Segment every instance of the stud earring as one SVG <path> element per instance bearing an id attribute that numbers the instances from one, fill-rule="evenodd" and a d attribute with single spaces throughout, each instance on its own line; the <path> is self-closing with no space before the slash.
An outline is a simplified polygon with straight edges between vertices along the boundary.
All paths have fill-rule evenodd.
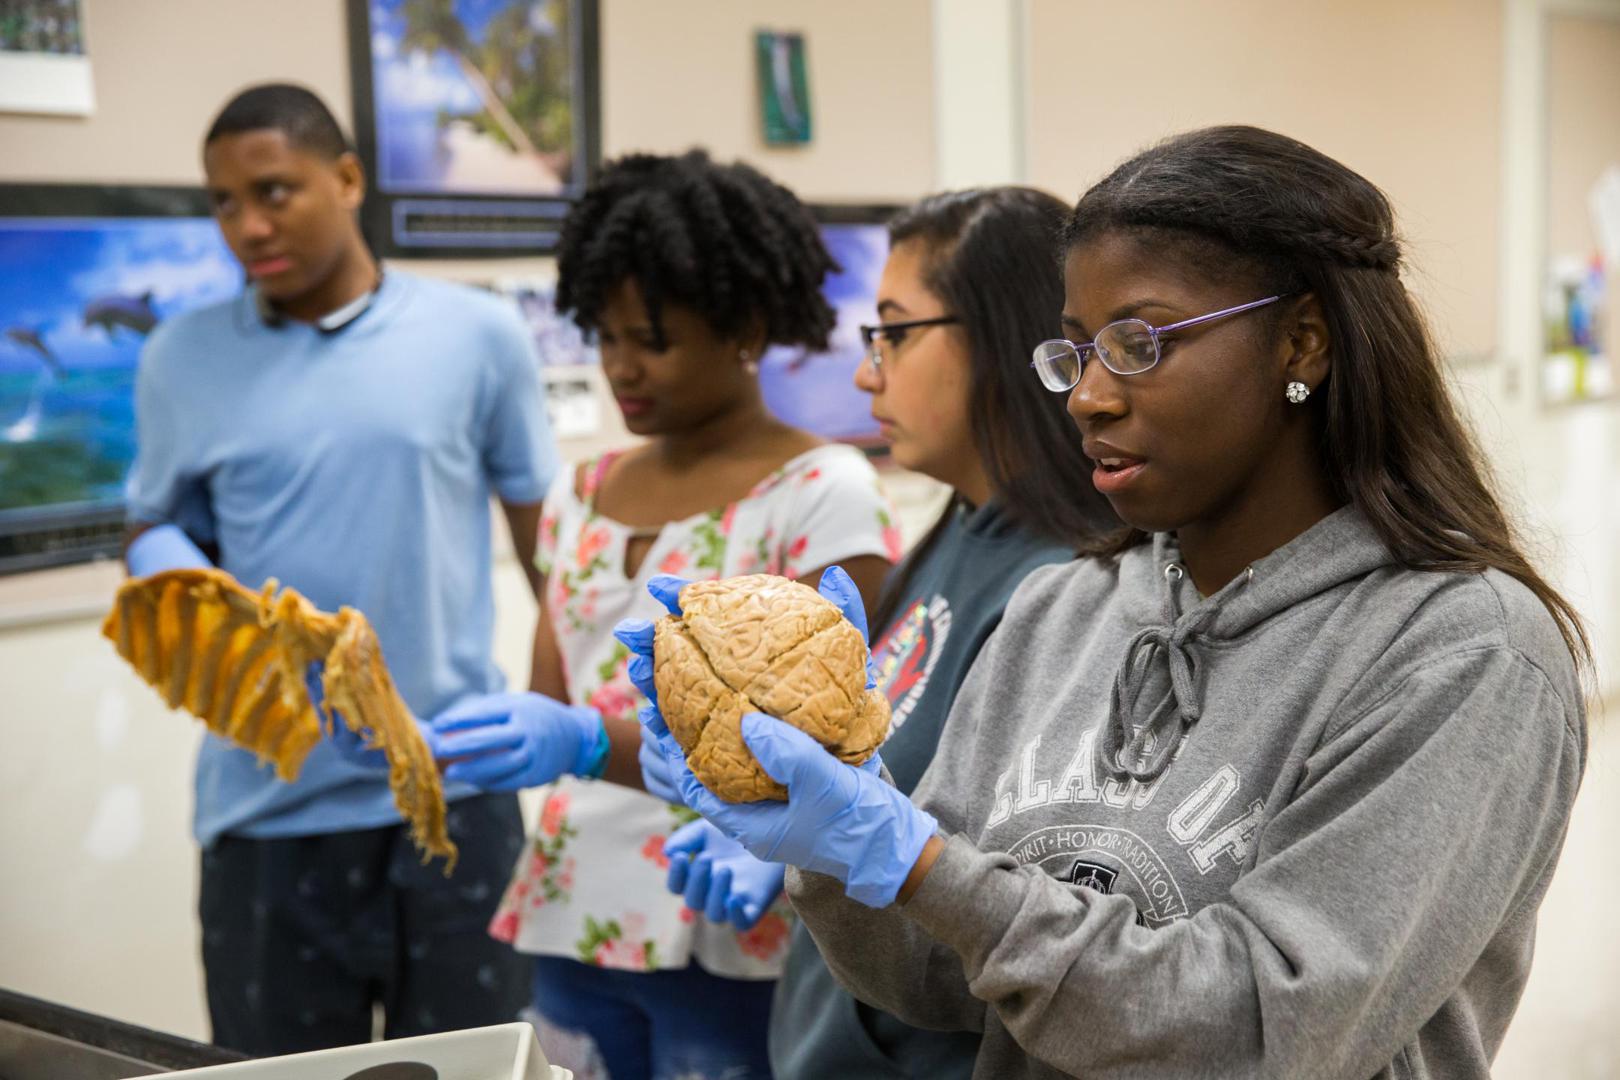
<path id="1" fill-rule="evenodd" d="M 759 371 L 759 364 L 757 360 L 753 359 L 749 350 L 744 349 L 739 351 L 739 355 L 745 372 L 750 375 L 757 375 Z"/>
<path id="2" fill-rule="evenodd" d="M 1298 381 L 1292 381 L 1287 384 L 1285 392 L 1288 402 L 1295 404 L 1303 403 L 1309 396 L 1312 390 L 1305 384 Z"/>

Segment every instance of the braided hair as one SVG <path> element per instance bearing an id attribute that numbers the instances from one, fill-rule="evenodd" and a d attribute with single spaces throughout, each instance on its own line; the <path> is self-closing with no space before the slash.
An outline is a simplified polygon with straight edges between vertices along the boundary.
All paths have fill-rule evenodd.
<path id="1" fill-rule="evenodd" d="M 1125 162 L 1083 195 L 1063 228 L 1064 250 L 1107 233 L 1126 233 L 1213 281 L 1250 280 L 1259 296 L 1309 293 L 1315 296 L 1330 331 L 1331 367 L 1325 383 L 1305 407 L 1313 411 L 1321 460 L 1336 497 L 1364 514 L 1396 560 L 1410 569 L 1472 573 L 1497 568 L 1528 587 L 1551 613 L 1578 667 L 1590 668 L 1590 645 L 1577 611 L 1532 568 L 1490 482 L 1482 454 L 1453 402 L 1424 317 L 1400 277 L 1401 250 L 1389 201 L 1373 183 L 1318 151 L 1286 136 L 1245 125 L 1204 128 L 1167 139 Z M 1288 305 L 1275 305 L 1253 332 L 1275 335 L 1288 315 Z M 1132 529 L 1097 549 L 1098 554 L 1116 553 L 1146 538 Z"/>
<path id="2" fill-rule="evenodd" d="M 789 191 L 746 164 L 718 164 L 696 148 L 678 156 L 631 154 L 608 163 L 585 191 L 562 225 L 558 252 L 557 310 L 572 317 L 583 330 L 594 330 L 611 293 L 627 280 L 634 280 L 644 298 L 657 345 L 666 343 L 660 314 L 668 303 L 693 311 L 720 335 L 737 335 L 759 320 L 768 343 L 825 349 L 836 316 L 820 291 L 825 275 L 838 270 L 808 209 Z"/>

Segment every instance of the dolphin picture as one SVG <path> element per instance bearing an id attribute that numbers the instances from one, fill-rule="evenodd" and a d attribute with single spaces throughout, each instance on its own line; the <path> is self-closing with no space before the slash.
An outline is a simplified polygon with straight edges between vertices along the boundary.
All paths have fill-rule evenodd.
<path id="1" fill-rule="evenodd" d="M 115 328 L 120 326 L 137 332 L 143 335 L 149 334 L 158 321 L 158 317 L 152 306 L 153 294 L 149 291 L 138 297 L 109 294 L 93 299 L 83 310 L 84 326 L 98 325 L 102 327 L 109 337 L 113 336 Z"/>
<path id="2" fill-rule="evenodd" d="M 59 360 L 44 342 L 40 331 L 21 326 L 15 326 L 7 329 L 4 333 L 6 339 L 18 345 L 36 350 L 53 375 L 59 377 L 65 373 Z"/>

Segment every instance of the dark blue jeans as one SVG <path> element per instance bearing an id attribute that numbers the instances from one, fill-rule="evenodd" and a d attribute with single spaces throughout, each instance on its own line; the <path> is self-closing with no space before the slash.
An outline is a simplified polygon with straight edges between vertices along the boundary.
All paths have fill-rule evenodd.
<path id="1" fill-rule="evenodd" d="M 645 972 L 606 969 L 558 957 L 535 957 L 533 1006 L 541 1016 L 541 1041 L 552 1063 L 576 1069 L 576 1075 L 589 1074 L 590 1043 L 613 1080 L 770 1080 L 766 1040 L 774 981 L 729 979 L 710 974 L 694 963 L 685 968 Z"/>
<path id="2" fill-rule="evenodd" d="M 393 1038 L 508 1022 L 518 1018 L 526 993 L 528 959 L 485 932 L 523 840 L 522 818 L 514 794 L 490 794 L 456 801 L 447 810 L 447 827 L 460 852 L 455 874 L 444 878 L 442 859 L 423 865 L 404 825 L 307 837 L 260 839 L 226 836 L 202 853 L 200 903 L 207 995 L 215 1043 L 256 1056 L 269 1056 L 365 1042 L 371 1038 L 373 1004 L 383 1005 L 386 1037 Z"/>

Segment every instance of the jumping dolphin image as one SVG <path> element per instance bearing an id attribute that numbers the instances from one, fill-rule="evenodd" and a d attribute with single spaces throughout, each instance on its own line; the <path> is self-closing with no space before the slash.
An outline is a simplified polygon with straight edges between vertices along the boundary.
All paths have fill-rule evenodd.
<path id="1" fill-rule="evenodd" d="M 65 372 L 59 360 L 44 342 L 40 331 L 21 326 L 15 326 L 7 329 L 4 333 L 6 339 L 20 346 L 36 350 L 53 375 L 60 378 Z"/>
<path id="2" fill-rule="evenodd" d="M 115 327 L 124 327 L 144 335 L 149 334 L 159 320 L 152 306 L 152 293 L 148 291 L 139 297 L 110 294 L 92 300 L 83 311 L 84 326 L 100 325 L 110 337 L 114 335 Z"/>

